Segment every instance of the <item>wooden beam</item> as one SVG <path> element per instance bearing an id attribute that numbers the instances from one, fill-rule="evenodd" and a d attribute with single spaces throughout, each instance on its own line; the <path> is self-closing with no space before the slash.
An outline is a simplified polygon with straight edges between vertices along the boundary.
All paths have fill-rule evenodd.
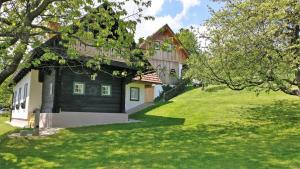
<path id="1" fill-rule="evenodd" d="M 62 82 L 61 84 L 62 80 L 62 72 L 61 67 L 57 68 L 56 69 L 54 90 L 54 99 L 53 108 L 52 112 L 55 113 L 59 113 L 61 108 L 61 88 Z"/>

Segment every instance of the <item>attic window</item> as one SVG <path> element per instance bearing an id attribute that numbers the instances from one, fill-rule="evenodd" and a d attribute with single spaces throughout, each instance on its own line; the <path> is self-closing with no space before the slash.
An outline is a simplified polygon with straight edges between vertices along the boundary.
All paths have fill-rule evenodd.
<path id="1" fill-rule="evenodd" d="M 167 47 L 167 51 L 171 52 L 173 49 L 173 45 L 172 44 L 168 44 Z"/>
<path id="2" fill-rule="evenodd" d="M 155 49 L 156 50 L 160 50 L 161 43 L 159 42 L 161 41 L 155 41 L 155 47 L 154 45 Z"/>

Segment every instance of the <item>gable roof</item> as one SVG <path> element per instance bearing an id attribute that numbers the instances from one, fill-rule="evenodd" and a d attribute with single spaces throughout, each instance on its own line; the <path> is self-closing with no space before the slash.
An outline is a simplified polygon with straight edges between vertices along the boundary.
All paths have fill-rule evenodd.
<path id="1" fill-rule="evenodd" d="M 177 43 L 177 44 L 185 55 L 185 56 L 187 59 L 189 54 L 188 52 L 184 47 L 181 41 L 177 38 L 175 33 L 174 32 L 170 27 L 168 24 L 166 24 L 163 26 L 150 36 L 146 39 L 149 39 L 153 41 L 156 41 L 154 40 L 158 38 L 157 37 L 163 33 L 169 33 L 170 37 L 172 38 L 173 42 Z M 139 47 L 145 48 L 147 43 L 147 41 L 145 41 L 139 45 L 141 46 Z"/>
<path id="2" fill-rule="evenodd" d="M 45 52 L 44 53 L 43 47 L 50 47 L 51 50 L 60 55 L 68 61 L 86 61 L 93 56 L 85 55 L 79 55 L 81 56 L 74 60 L 70 58 L 68 58 L 67 53 L 67 49 L 57 43 L 62 39 L 58 36 L 53 36 L 45 42 L 38 47 L 33 49 L 31 52 L 31 56 L 33 59 L 37 59 L 41 57 Z M 142 68 L 136 67 L 128 64 L 124 61 L 119 59 L 115 59 L 112 57 L 110 58 L 106 58 L 111 61 L 110 62 L 109 64 L 103 63 L 100 65 L 105 66 L 109 66 L 118 68 L 123 69 L 130 70 L 135 72 Z M 31 64 L 29 67 L 26 67 L 18 69 L 13 75 L 13 83 L 17 83 L 18 82 L 32 69 L 37 69 L 35 70 L 43 69 L 44 66 L 48 67 L 50 67 L 46 65 L 50 63 L 46 62 L 45 65 L 40 65 L 36 67 Z M 150 63 L 145 61 L 145 65 L 142 69 L 144 70 L 142 71 L 150 71 L 149 67 Z M 53 64 L 53 67 L 63 67 L 63 65 L 59 65 L 58 61 L 54 61 L 49 64 Z M 132 62 L 136 62 L 133 59 Z M 143 56 L 138 56 L 142 57 L 143 60 Z"/>

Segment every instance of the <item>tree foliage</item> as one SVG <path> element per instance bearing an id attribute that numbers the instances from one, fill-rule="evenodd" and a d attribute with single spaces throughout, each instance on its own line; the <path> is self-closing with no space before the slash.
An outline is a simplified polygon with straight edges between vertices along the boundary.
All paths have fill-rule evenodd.
<path id="1" fill-rule="evenodd" d="M 227 85 L 230 89 L 239 90 L 254 87 L 259 90 L 271 90 L 276 91 L 280 90 L 288 94 L 300 96 L 300 40 L 299 36 L 300 14 L 300 2 L 297 0 L 267 0 L 263 1 L 259 0 L 225 0 L 225 6 L 220 10 L 212 13 L 212 18 L 207 21 L 205 25 L 208 29 L 207 33 L 204 35 L 210 43 L 204 52 L 201 57 L 194 58 L 190 60 L 189 64 L 191 68 L 190 74 L 200 79 L 210 80 Z"/>
<path id="2" fill-rule="evenodd" d="M 134 35 L 136 27 L 136 23 L 141 21 L 141 19 L 152 19 L 148 16 L 142 16 L 141 11 L 152 4 L 147 0 L 135 0 L 133 1 L 138 8 L 136 13 L 132 14 L 128 14 L 124 7 L 125 3 L 130 0 L 111 1 L 105 0 L 92 1 L 94 0 L 0 0 L 0 85 L 20 67 L 27 67 L 31 65 L 38 66 L 42 61 L 49 60 L 54 60 L 62 64 L 66 64 L 66 60 L 76 58 L 80 54 L 71 47 L 80 42 L 86 46 L 96 48 L 104 52 L 95 54 L 90 60 L 85 63 L 85 66 L 92 67 L 96 69 L 101 69 L 101 64 L 109 51 L 113 50 L 116 56 L 128 58 L 136 55 L 137 51 L 131 49 L 134 42 Z M 63 56 L 51 49 L 51 46 L 42 46 L 45 53 L 41 59 L 32 58 L 31 50 L 41 45 L 51 36 L 57 36 L 61 38 L 60 45 L 64 47 L 68 50 L 68 56 Z M 59 23 L 59 26 L 56 30 L 49 27 L 49 23 Z"/>
<path id="3" fill-rule="evenodd" d="M 12 86 L 8 84 L 10 84 L 10 80 L 8 77 L 8 79 L 4 81 L 4 82 L 0 87 L 0 107 L 3 108 L 9 108 L 11 107 L 12 99 Z"/>
<path id="4" fill-rule="evenodd" d="M 179 30 L 179 31 L 176 35 L 178 39 L 179 39 L 183 46 L 190 54 L 194 54 L 199 53 L 199 48 L 200 50 L 199 43 L 197 37 L 193 31 L 192 30 L 194 29 L 185 29 L 183 28 Z"/>

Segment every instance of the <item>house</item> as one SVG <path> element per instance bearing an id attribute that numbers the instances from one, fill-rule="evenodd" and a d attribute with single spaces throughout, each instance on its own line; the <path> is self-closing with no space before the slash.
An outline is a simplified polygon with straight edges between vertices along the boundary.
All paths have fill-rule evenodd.
<path id="1" fill-rule="evenodd" d="M 39 127 L 73 127 L 102 124 L 119 123 L 124 123 L 128 122 L 128 112 L 137 107 L 149 102 L 153 102 L 154 98 L 158 96 L 161 91 L 161 83 L 174 85 L 177 79 L 181 78 L 182 67 L 188 55 L 173 32 L 167 24 L 156 33 L 149 37 L 159 43 L 166 39 L 172 39 L 172 51 L 166 52 L 157 49 L 156 54 L 148 61 L 156 71 L 146 73 L 141 76 L 136 76 L 136 69 L 127 65 L 121 58 L 111 57 L 111 63 L 102 65 L 101 71 L 94 72 L 88 68 L 81 66 L 76 66 L 77 61 L 71 61 L 67 67 L 54 63 L 45 63 L 46 66 L 23 68 L 16 73 L 13 79 L 15 83 L 14 90 L 13 105 L 11 123 L 20 127 L 29 126 L 36 111 L 40 112 L 40 120 Z M 94 52 L 99 52 L 94 48 L 78 43 L 74 47 L 82 57 L 82 58 L 92 56 Z M 33 51 L 33 57 L 39 58 L 44 52 L 38 48 Z M 112 75 L 115 70 L 126 72 L 127 76 L 121 76 L 117 77 Z M 48 45 L 54 44 L 58 44 L 58 39 L 54 37 L 47 41 Z M 66 55 L 66 51 L 59 48 L 61 55 Z M 147 48 L 148 44 L 140 45 Z M 166 68 L 164 72 L 159 67 Z M 176 76 L 171 77 L 170 73 Z"/>
<path id="2" fill-rule="evenodd" d="M 163 90 L 162 87 L 164 85 L 168 85 L 172 86 L 176 85 L 178 81 L 182 78 L 182 71 L 189 54 L 175 34 L 172 30 L 168 24 L 166 24 L 158 30 L 155 33 L 148 37 L 146 41 L 139 46 L 142 48 L 147 49 L 151 48 L 154 42 L 155 47 L 155 51 L 153 56 L 148 59 L 151 65 L 156 71 L 159 77 L 163 84 L 158 84 L 154 85 L 154 98 L 158 97 Z M 168 45 L 167 49 L 163 49 L 159 47 L 165 43 Z"/>

